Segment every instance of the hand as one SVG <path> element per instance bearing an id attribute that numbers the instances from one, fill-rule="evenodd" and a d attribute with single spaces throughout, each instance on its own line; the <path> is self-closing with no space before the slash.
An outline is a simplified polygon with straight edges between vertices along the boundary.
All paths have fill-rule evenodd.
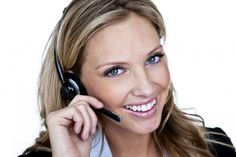
<path id="1" fill-rule="evenodd" d="M 93 135 L 94 135 L 96 131 L 97 121 L 97 117 L 93 110 L 90 107 L 90 105 L 96 108 L 102 108 L 103 104 L 93 97 L 89 96 L 85 96 L 77 95 L 66 108 L 50 113 L 47 118 L 47 124 L 51 143 L 52 153 L 53 157 L 88 157 L 90 153 Z"/>

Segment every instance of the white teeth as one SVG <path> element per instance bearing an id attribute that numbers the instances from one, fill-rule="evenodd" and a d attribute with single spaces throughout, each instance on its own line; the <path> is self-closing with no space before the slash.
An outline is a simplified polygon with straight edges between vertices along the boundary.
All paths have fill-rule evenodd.
<path id="1" fill-rule="evenodd" d="M 150 110 L 152 106 L 151 107 L 151 103 L 148 103 L 147 108 L 149 110 Z"/>
<path id="2" fill-rule="evenodd" d="M 147 110 L 147 106 L 146 105 L 142 105 L 142 111 L 143 111 Z"/>
<path id="3" fill-rule="evenodd" d="M 151 102 L 146 104 L 138 105 L 129 105 L 125 106 L 126 108 L 132 110 L 132 111 L 145 112 L 151 109 L 156 103 L 156 99 L 155 99 Z"/>

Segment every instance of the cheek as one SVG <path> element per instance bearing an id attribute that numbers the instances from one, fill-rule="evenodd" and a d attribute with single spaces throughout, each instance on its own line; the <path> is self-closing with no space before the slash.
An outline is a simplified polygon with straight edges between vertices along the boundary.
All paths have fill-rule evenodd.
<path id="1" fill-rule="evenodd" d="M 162 67 L 163 68 L 160 68 L 158 72 L 159 72 L 157 77 L 155 78 L 157 79 L 159 83 L 159 87 L 160 87 L 162 92 L 161 93 L 161 101 L 160 99 L 161 111 L 162 111 L 167 101 L 167 99 L 171 83 L 171 80 L 169 70 L 167 65 L 166 62 L 165 62 Z"/>
<path id="2" fill-rule="evenodd" d="M 88 93 L 88 95 L 92 96 L 96 98 L 104 104 L 106 108 L 112 109 L 116 108 L 118 106 L 122 105 L 127 92 L 126 93 L 127 87 L 125 89 L 125 86 L 121 84 L 118 86 L 116 81 L 108 80 L 106 80 L 111 78 L 103 79 L 105 78 L 99 78 L 95 76 L 91 78 L 86 80 L 84 83 Z M 95 82 L 99 82 L 100 83 L 95 83 Z"/>
<path id="3" fill-rule="evenodd" d="M 168 90 L 170 85 L 170 75 L 168 67 L 166 63 L 167 62 L 162 62 L 162 63 L 153 67 L 149 70 L 149 74 L 151 77 L 151 78 L 155 84 L 159 86 L 162 90 Z"/>

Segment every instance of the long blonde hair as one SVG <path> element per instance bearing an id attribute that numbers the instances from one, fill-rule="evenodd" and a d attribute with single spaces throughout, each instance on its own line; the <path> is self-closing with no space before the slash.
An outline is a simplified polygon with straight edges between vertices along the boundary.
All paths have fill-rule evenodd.
<path id="1" fill-rule="evenodd" d="M 61 98 L 60 91 L 61 84 L 56 71 L 54 61 L 54 50 L 56 50 L 59 59 L 62 65 L 64 71 L 73 70 L 79 77 L 81 67 L 85 57 L 83 50 L 89 38 L 91 38 L 96 32 L 114 22 L 125 19 L 131 11 L 151 21 L 159 36 L 165 38 L 166 34 L 163 18 L 154 4 L 148 0 L 73 0 L 64 11 L 62 16 L 51 35 L 45 50 L 46 54 L 40 73 L 38 94 L 41 118 L 45 127 L 46 125 L 46 118 L 49 113 L 58 110 L 67 106 L 67 103 Z M 166 152 L 172 156 L 179 157 L 211 157 L 206 140 L 206 137 L 203 130 L 194 123 L 198 121 L 198 118 L 190 117 L 185 113 L 178 109 L 174 103 L 173 94 L 173 87 L 170 87 L 166 105 L 163 110 L 162 120 L 159 128 L 154 133 L 154 137 L 160 150 L 164 148 Z M 26 151 L 41 147 L 50 149 L 50 143 L 47 130 L 40 133 L 40 137 L 36 139 L 36 143 Z"/>

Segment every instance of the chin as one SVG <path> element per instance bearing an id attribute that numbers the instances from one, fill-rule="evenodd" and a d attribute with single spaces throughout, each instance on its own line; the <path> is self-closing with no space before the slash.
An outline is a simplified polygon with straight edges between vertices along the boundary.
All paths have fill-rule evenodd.
<path id="1" fill-rule="evenodd" d="M 158 129 L 160 123 L 158 121 L 154 124 L 143 124 L 140 128 L 139 126 L 139 130 L 137 127 L 137 130 L 135 130 L 141 134 L 148 134 L 153 132 Z"/>
<path id="2" fill-rule="evenodd" d="M 156 116 L 151 119 L 143 121 L 138 121 L 136 120 L 135 122 L 133 121 L 129 123 L 129 122 L 124 125 L 128 126 L 128 128 L 127 129 L 134 133 L 139 134 L 149 134 L 153 132 L 158 129 L 158 128 L 160 124 L 161 119 L 160 117 L 162 116 Z"/>

